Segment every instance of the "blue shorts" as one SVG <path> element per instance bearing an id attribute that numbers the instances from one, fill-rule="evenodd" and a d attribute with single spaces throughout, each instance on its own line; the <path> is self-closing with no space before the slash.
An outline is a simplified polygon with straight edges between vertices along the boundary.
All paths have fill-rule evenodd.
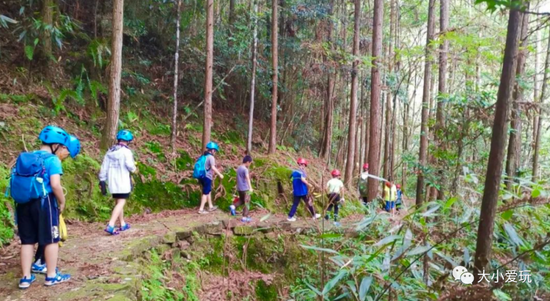
<path id="1" fill-rule="evenodd" d="M 212 179 L 210 179 L 206 177 L 199 179 L 199 183 L 200 183 L 202 187 L 202 191 L 203 195 L 207 195 L 211 193 L 212 187 Z"/>
<path id="2" fill-rule="evenodd" d="M 60 238 L 59 231 L 59 211 L 57 205 L 57 201 L 52 193 L 43 200 L 37 199 L 24 204 L 17 204 L 16 209 L 18 230 L 21 241 L 21 244 L 25 245 L 38 243 L 41 245 L 47 245 L 59 242 Z"/>

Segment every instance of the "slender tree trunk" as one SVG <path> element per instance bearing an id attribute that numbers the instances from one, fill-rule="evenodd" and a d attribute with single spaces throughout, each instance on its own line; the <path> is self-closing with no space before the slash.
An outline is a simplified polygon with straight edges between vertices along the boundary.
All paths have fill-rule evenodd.
<path id="1" fill-rule="evenodd" d="M 449 41 L 443 36 L 443 42 L 440 46 L 439 59 L 438 99 L 437 103 L 436 122 L 435 132 L 434 135 L 436 139 L 436 144 L 438 149 L 443 150 L 446 148 L 441 139 L 443 130 L 445 125 L 445 122 L 443 114 L 445 106 L 444 98 L 446 97 L 447 91 L 446 87 L 447 75 L 447 56 Z M 449 21 L 449 0 L 440 0 L 440 35 L 445 35 Z M 439 177 L 441 182 L 441 187 L 438 191 L 437 199 L 444 200 L 444 193 L 447 184 L 444 169 L 441 165 L 445 163 L 438 160 L 437 164 Z"/>
<path id="2" fill-rule="evenodd" d="M 537 182 L 539 175 L 539 154 L 541 135 L 541 129 L 543 121 L 543 116 L 542 105 L 547 95 L 548 70 L 550 67 L 550 33 L 549 33 L 547 50 L 547 54 L 544 67 L 544 73 L 542 85 L 541 90 L 540 99 L 538 102 L 539 106 L 537 107 L 538 113 L 538 119 L 536 125 L 536 129 L 534 129 L 535 134 L 534 149 L 532 172 L 532 182 Z"/>
<path id="3" fill-rule="evenodd" d="M 229 48 L 233 47 L 233 31 L 235 23 L 235 1 L 237 0 L 229 0 L 229 20 L 228 39 L 228 46 Z"/>
<path id="4" fill-rule="evenodd" d="M 324 115 L 324 120 L 323 143 L 321 147 L 321 152 L 320 156 L 325 160 L 330 157 L 332 140 L 333 122 L 334 101 L 332 96 L 333 94 L 334 78 L 333 69 L 330 64 L 326 55 L 324 57 L 325 66 L 327 71 L 327 84 Z M 330 49 L 333 49 L 332 39 L 333 23 L 332 19 L 334 3 L 334 0 L 330 0 L 329 14 L 328 29 L 327 40 L 330 45 Z"/>
<path id="5" fill-rule="evenodd" d="M 206 10 L 207 14 L 206 23 L 207 30 L 206 35 L 206 56 L 205 87 L 204 116 L 204 124 L 202 142 L 203 149 L 205 148 L 211 137 L 212 117 L 212 97 L 213 67 L 213 41 L 214 35 L 213 31 L 214 23 L 214 13 L 213 0 L 207 0 L 206 5 Z"/>
<path id="6" fill-rule="evenodd" d="M 501 179 L 502 165 L 507 135 L 507 114 L 509 107 L 509 101 L 515 81 L 516 56 L 518 49 L 519 24 L 521 15 L 517 7 L 510 9 L 506 42 L 502 71 L 496 105 L 489 158 L 487 169 L 485 184 L 481 208 L 477 239 L 474 268 L 474 274 L 475 278 L 474 283 L 478 283 L 480 273 L 486 268 L 491 256 L 494 222 Z"/>
<path id="7" fill-rule="evenodd" d="M 433 39 L 434 31 L 434 18 L 435 0 L 429 0 L 429 6 L 427 32 L 426 53 L 424 75 L 423 81 L 424 83 L 422 105 L 421 128 L 421 137 L 419 155 L 419 165 L 416 192 L 416 205 L 421 206 L 424 200 L 425 181 L 424 180 L 424 168 L 426 167 L 428 144 L 428 127 L 427 125 L 428 121 L 430 94 L 431 72 L 431 58 L 432 48 L 431 43 Z"/>
<path id="8" fill-rule="evenodd" d="M 250 154 L 252 150 L 253 122 L 255 98 L 255 85 L 257 62 L 257 46 L 258 42 L 257 33 L 257 27 L 258 7 L 257 0 L 254 0 L 254 22 L 253 37 L 252 60 L 252 72 L 251 81 L 250 102 L 249 125 L 248 138 L 247 149 L 247 153 Z"/>
<path id="9" fill-rule="evenodd" d="M 352 69 L 351 78 L 352 76 L 351 91 L 350 110 L 349 119 L 348 142 L 348 149 L 346 166 L 345 177 L 344 176 L 346 186 L 350 186 L 353 176 L 355 153 L 357 119 L 357 103 L 358 81 L 358 68 L 359 60 L 354 58 L 352 65 Z M 359 54 L 359 37 L 360 13 L 361 9 L 360 0 L 355 0 L 354 24 L 353 57 L 357 58 Z"/>
<path id="10" fill-rule="evenodd" d="M 95 0 L 94 11 L 94 19 L 93 23 L 94 31 L 94 39 L 97 39 L 98 30 L 97 29 L 97 22 L 98 12 L 99 4 L 99 0 Z"/>
<path id="11" fill-rule="evenodd" d="M 178 0 L 176 4 L 177 8 L 176 31 L 176 50 L 174 56 L 175 65 L 174 68 L 174 90 L 173 99 L 174 103 L 173 108 L 172 124 L 171 141 L 171 147 L 174 155 L 176 150 L 177 128 L 177 123 L 178 101 L 177 97 L 178 85 L 178 71 L 179 59 L 180 37 L 180 27 L 181 5 L 181 0 Z"/>
<path id="12" fill-rule="evenodd" d="M 114 0 L 113 5 L 113 27 L 110 70 L 109 95 L 107 109 L 107 118 L 104 133 L 101 142 L 101 149 L 105 151 L 113 143 L 118 127 L 120 104 L 120 88 L 122 64 L 123 20 L 124 0 Z"/>
<path id="13" fill-rule="evenodd" d="M 41 31 L 41 46 L 40 58 L 43 62 L 45 68 L 46 76 L 51 75 L 49 66 L 52 59 L 52 43 L 51 34 L 50 30 L 44 29 L 44 27 Z M 42 5 L 42 22 L 50 27 L 53 25 L 53 12 L 54 0 L 43 0 Z"/>
<path id="14" fill-rule="evenodd" d="M 506 185 L 508 190 L 512 190 L 512 185 L 517 174 L 518 165 L 521 153 L 521 109 L 519 104 L 523 99 L 523 90 L 517 81 L 513 92 L 513 98 L 511 116 L 511 130 L 510 134 L 506 164 L 506 170 L 507 180 Z M 525 47 L 528 42 L 527 40 L 529 16 L 530 15 L 522 13 L 521 24 L 520 45 L 520 49 L 518 54 L 516 72 L 516 78 L 522 78 L 524 73 L 527 53 Z"/>
<path id="15" fill-rule="evenodd" d="M 268 153 L 271 154 L 275 153 L 276 149 L 277 110 L 278 84 L 278 13 L 277 4 L 278 0 L 272 0 L 272 24 L 271 28 L 272 32 L 271 39 L 272 37 L 272 63 L 273 67 L 272 84 L 272 97 L 271 120 L 270 141 L 269 145 L 269 149 Z"/>
<path id="16" fill-rule="evenodd" d="M 382 40 L 383 20 L 384 4 L 383 0 L 374 0 L 374 11 L 372 49 L 373 64 L 371 70 L 371 95 L 370 118 L 370 136 L 368 161 L 370 173 L 378 176 L 380 169 L 380 147 L 381 135 L 380 112 L 381 106 L 380 102 L 381 86 L 380 69 L 382 62 L 381 58 L 382 52 Z M 374 200 L 378 194 L 378 181 L 372 179 L 368 181 L 368 201 Z"/>

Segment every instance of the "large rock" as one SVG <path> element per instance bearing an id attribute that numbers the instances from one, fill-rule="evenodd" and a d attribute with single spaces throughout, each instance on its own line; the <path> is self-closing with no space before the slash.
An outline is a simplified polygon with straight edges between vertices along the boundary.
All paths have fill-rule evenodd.
<path id="1" fill-rule="evenodd" d="M 250 226 L 236 226 L 233 230 L 234 234 L 240 236 L 245 236 L 252 235 L 254 232 L 254 228 Z"/>

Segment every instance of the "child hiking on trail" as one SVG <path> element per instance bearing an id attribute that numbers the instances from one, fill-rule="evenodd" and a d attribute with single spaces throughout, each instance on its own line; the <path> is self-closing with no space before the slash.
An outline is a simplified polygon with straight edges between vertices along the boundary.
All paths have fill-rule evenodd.
<path id="1" fill-rule="evenodd" d="M 34 262 L 31 269 L 32 273 L 47 274 L 47 268 L 44 253 L 45 249 L 44 245 L 39 244 L 35 254 Z M 72 135 L 69 135 L 69 147 L 68 149 L 71 157 L 74 158 L 79 154 L 81 146 L 78 138 Z"/>
<path id="2" fill-rule="evenodd" d="M 195 165 L 194 173 L 194 177 L 198 179 L 200 184 L 201 184 L 202 190 L 201 202 L 198 214 L 206 214 L 217 209 L 217 206 L 213 206 L 211 194 L 214 171 L 222 180 L 224 177 L 216 167 L 216 162 L 214 156 L 219 150 L 219 147 L 217 143 L 211 141 L 207 143 L 206 150 Z M 204 211 L 204 207 L 207 201 L 209 205 L 208 211 Z"/>
<path id="3" fill-rule="evenodd" d="M 388 212 L 392 211 L 392 214 L 396 213 L 395 212 L 395 201 L 397 196 L 396 195 L 396 186 L 394 185 L 389 181 L 388 180 L 385 184 L 384 190 L 385 210 Z"/>
<path id="4" fill-rule="evenodd" d="M 33 262 L 34 246 L 37 243 L 42 246 L 47 269 L 41 269 L 40 272 L 46 273 L 45 286 L 52 286 L 70 280 L 70 275 L 58 273 L 57 265 L 59 250 L 59 214 L 64 211 L 66 201 L 61 183 L 62 168 L 61 161 L 66 159 L 69 155 L 78 154 L 76 142 L 72 145 L 69 134 L 64 130 L 55 126 L 46 126 L 39 135 L 42 145 L 38 151 L 20 153 L 10 179 L 9 191 L 15 202 L 16 220 L 21 241 L 21 265 L 23 277 L 19 280 L 19 288 L 26 289 L 37 279 L 31 271 Z"/>
<path id="5" fill-rule="evenodd" d="M 340 179 L 341 174 L 339 170 L 336 169 L 331 172 L 333 178 L 327 182 L 327 191 L 328 193 L 329 205 L 324 219 L 329 220 L 329 213 L 334 207 L 334 226 L 340 226 L 340 223 L 338 221 L 338 215 L 339 205 L 341 198 L 341 192 L 343 192 L 344 186 L 343 182 Z"/>
<path id="6" fill-rule="evenodd" d="M 358 190 L 360 197 L 366 207 L 367 203 L 368 205 L 368 189 L 369 165 L 370 164 L 366 163 L 363 166 L 363 171 L 360 176 L 358 186 Z"/>
<path id="7" fill-rule="evenodd" d="M 402 193 L 401 186 L 402 185 L 398 184 L 396 186 L 397 201 L 396 202 L 396 210 L 399 211 L 401 209 L 402 205 Z"/>
<path id="8" fill-rule="evenodd" d="M 133 136 L 131 132 L 127 130 L 120 130 L 117 135 L 117 143 L 109 149 L 104 158 L 99 174 L 100 186 L 103 194 L 106 195 L 106 183 L 113 198 L 116 202 L 115 208 L 113 209 L 110 221 L 104 231 L 112 235 L 116 235 L 123 231 L 130 229 L 130 225 L 124 221 L 124 208 L 126 201 L 130 196 L 130 194 L 133 189 L 130 173 L 134 173 L 137 169 L 132 151 L 127 147 L 133 140 Z M 121 227 L 115 230 L 115 224 L 118 218 Z"/>
<path id="9" fill-rule="evenodd" d="M 249 168 L 252 162 L 252 157 L 248 155 L 243 158 L 243 164 L 238 167 L 237 172 L 237 181 L 238 201 L 230 205 L 230 209 L 231 215 L 236 216 L 236 208 L 242 205 L 244 205 L 242 222 L 250 222 L 251 220 L 249 213 L 250 199 L 250 195 L 253 190 L 251 184 L 249 173 Z"/>
<path id="10" fill-rule="evenodd" d="M 317 219 L 321 217 L 321 214 L 316 214 L 311 202 L 308 196 L 308 188 L 309 184 L 306 180 L 306 174 L 305 170 L 307 166 L 307 161 L 302 158 L 298 158 L 297 162 L 299 169 L 293 171 L 291 175 L 293 182 L 293 193 L 294 197 L 293 204 L 288 216 L 288 221 L 292 222 L 296 221 L 295 215 L 299 204 L 302 199 L 306 205 L 306 206 L 312 215 L 313 219 Z"/>

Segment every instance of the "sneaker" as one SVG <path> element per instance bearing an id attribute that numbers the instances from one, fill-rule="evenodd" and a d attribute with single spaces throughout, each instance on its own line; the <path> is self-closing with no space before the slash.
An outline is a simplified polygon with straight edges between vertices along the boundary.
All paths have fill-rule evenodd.
<path id="1" fill-rule="evenodd" d="M 130 226 L 127 222 L 125 225 L 120 227 L 119 230 L 120 232 L 125 231 L 130 229 Z"/>
<path id="2" fill-rule="evenodd" d="M 236 209 L 234 205 L 230 205 L 229 207 L 231 215 L 233 216 L 237 215 L 236 214 L 235 208 Z"/>
<path id="3" fill-rule="evenodd" d="M 213 207 L 208 209 L 209 213 L 210 212 L 217 210 L 219 208 L 216 206 Z"/>
<path id="4" fill-rule="evenodd" d="M 19 288 L 21 289 L 25 289 L 29 288 L 32 283 L 36 281 L 36 279 L 35 275 L 31 274 L 30 278 L 28 278 L 24 277 L 20 279 L 19 284 Z"/>
<path id="5" fill-rule="evenodd" d="M 296 217 L 290 217 L 286 219 L 288 220 L 287 221 L 291 222 L 295 222 L 296 221 Z"/>
<path id="6" fill-rule="evenodd" d="M 321 216 L 321 214 L 317 214 L 319 213 L 315 214 L 316 215 L 312 218 L 315 219 L 319 219 Z"/>
<path id="7" fill-rule="evenodd" d="M 47 269 L 46 264 L 44 264 L 40 265 L 35 263 L 32 265 L 31 272 L 34 273 L 45 274 L 47 273 Z"/>
<path id="8" fill-rule="evenodd" d="M 64 274 L 58 273 L 53 277 L 46 277 L 45 280 L 45 286 L 53 286 L 67 281 L 71 278 L 69 274 Z"/>
<path id="9" fill-rule="evenodd" d="M 246 223 L 251 222 L 251 218 L 249 217 L 244 217 L 241 219 L 241 223 L 242 222 Z"/>
<path id="10" fill-rule="evenodd" d="M 341 224 L 339 222 L 335 221 L 334 224 L 336 227 L 341 227 Z"/>
<path id="11" fill-rule="evenodd" d="M 328 214 L 326 215 L 325 215 L 324 219 L 328 221 L 330 218 Z"/>
<path id="12" fill-rule="evenodd" d="M 209 213 L 205 210 L 199 210 L 198 213 L 201 214 L 207 214 Z"/>
<path id="13" fill-rule="evenodd" d="M 112 235 L 118 235 L 119 233 L 119 231 L 114 228 L 116 227 L 108 225 L 107 226 L 104 230 L 106 232 Z"/>

